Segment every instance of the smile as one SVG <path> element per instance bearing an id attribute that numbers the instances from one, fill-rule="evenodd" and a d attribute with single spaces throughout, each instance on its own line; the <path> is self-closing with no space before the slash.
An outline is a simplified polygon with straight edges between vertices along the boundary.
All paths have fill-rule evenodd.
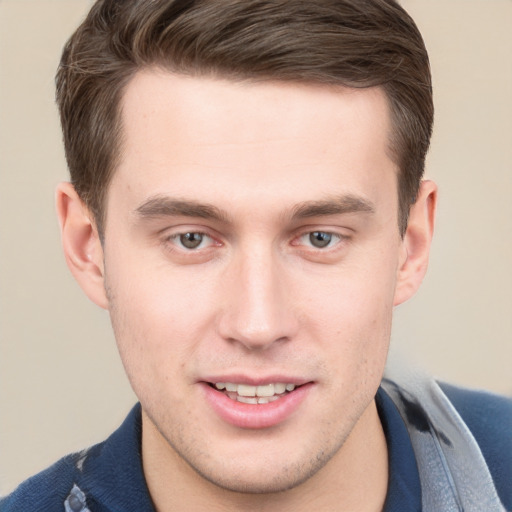
<path id="1" fill-rule="evenodd" d="M 222 392 L 231 399 L 242 403 L 251 404 L 266 404 L 281 399 L 296 388 L 296 384 L 286 383 L 271 383 L 264 385 L 258 385 L 258 386 L 225 382 L 214 383 L 216 389 Z"/>
<path id="2" fill-rule="evenodd" d="M 249 429 L 259 429 L 272 427 L 287 421 L 300 408 L 315 387 L 315 383 L 301 379 L 291 382 L 284 378 L 275 377 L 275 382 L 266 381 L 259 384 L 247 382 L 243 377 L 237 382 L 233 382 L 234 376 L 230 378 L 214 378 L 200 382 L 206 401 L 219 419 L 238 428 Z"/>

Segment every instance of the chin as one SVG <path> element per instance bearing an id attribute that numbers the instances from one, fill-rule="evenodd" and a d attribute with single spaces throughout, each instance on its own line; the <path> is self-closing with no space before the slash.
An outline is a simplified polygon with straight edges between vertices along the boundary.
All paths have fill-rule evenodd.
<path id="1" fill-rule="evenodd" d="M 206 473 L 200 473 L 200 475 L 214 485 L 230 492 L 248 494 L 271 494 L 283 492 L 295 488 L 311 477 L 317 470 L 310 470 L 303 473 L 303 470 L 286 471 L 277 477 L 274 473 L 266 468 L 258 470 L 257 476 L 248 475 L 243 471 L 237 471 L 235 475 L 229 476 L 210 475 Z"/>
<path id="2" fill-rule="evenodd" d="M 331 454 L 322 450 L 310 459 L 289 461 L 274 459 L 270 461 L 266 460 L 248 460 L 246 466 L 235 464 L 231 468 L 227 463 L 213 467 L 200 468 L 192 466 L 197 473 L 203 478 L 216 486 L 231 492 L 249 494 L 270 494 L 283 492 L 295 488 L 311 478 L 327 464 L 337 450 L 332 450 Z"/>

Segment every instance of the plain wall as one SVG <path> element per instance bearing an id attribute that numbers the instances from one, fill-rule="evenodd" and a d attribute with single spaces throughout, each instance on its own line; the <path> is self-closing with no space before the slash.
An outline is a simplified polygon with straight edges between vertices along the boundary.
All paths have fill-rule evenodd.
<path id="1" fill-rule="evenodd" d="M 54 98 L 53 77 L 63 44 L 92 2 L 84 0 L 0 0 L 0 494 L 10 491 L 17 483 L 65 454 L 102 440 L 120 423 L 135 400 L 118 357 L 107 314 L 89 302 L 73 280 L 62 257 L 53 201 L 55 184 L 67 177 Z M 404 5 L 416 19 L 430 52 L 434 79 L 436 110 L 435 132 L 426 174 L 440 185 L 440 205 L 429 273 L 418 296 L 397 309 L 392 339 L 393 351 L 447 381 L 512 394 L 512 30 L 512 1 L 506 0 L 403 0 Z"/>

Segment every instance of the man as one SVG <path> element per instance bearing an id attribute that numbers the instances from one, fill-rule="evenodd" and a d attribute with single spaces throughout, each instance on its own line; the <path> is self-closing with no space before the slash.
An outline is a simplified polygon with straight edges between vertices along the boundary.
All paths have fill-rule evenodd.
<path id="1" fill-rule="evenodd" d="M 2 510 L 130 511 L 207 510 L 503 510 L 512 509 L 510 427 L 512 407 L 505 399 L 473 394 L 411 376 L 382 381 L 394 306 L 407 300 L 418 288 L 426 270 L 436 202 L 436 185 L 421 179 L 432 126 L 433 111 L 428 57 L 413 20 L 393 1 L 188 2 L 184 1 L 98 1 L 65 48 L 57 79 L 57 92 L 72 183 L 59 185 L 57 203 L 67 264 L 88 296 L 110 313 L 121 357 L 140 404 L 107 442 L 65 459 L 21 486 L 1 503 Z"/>

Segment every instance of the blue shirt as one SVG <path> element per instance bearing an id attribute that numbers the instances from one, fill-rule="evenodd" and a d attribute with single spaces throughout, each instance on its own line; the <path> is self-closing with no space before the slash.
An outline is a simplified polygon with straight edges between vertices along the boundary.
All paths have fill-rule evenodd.
<path id="1" fill-rule="evenodd" d="M 141 409 L 139 403 L 131 411 L 121 426 L 104 442 L 82 452 L 65 457 L 49 468 L 21 484 L 13 493 L 0 501 L 0 512 L 29 512 L 33 511 L 60 512 L 155 512 L 143 474 L 141 454 Z M 512 400 L 481 392 L 472 392 L 443 384 L 443 389 L 467 424 L 480 446 L 494 480 L 499 496 L 507 510 L 512 510 Z M 421 488 L 415 455 L 405 425 L 391 398 L 380 388 L 375 399 L 387 441 L 389 457 L 389 483 L 384 512 L 410 512 L 421 511 Z"/>

